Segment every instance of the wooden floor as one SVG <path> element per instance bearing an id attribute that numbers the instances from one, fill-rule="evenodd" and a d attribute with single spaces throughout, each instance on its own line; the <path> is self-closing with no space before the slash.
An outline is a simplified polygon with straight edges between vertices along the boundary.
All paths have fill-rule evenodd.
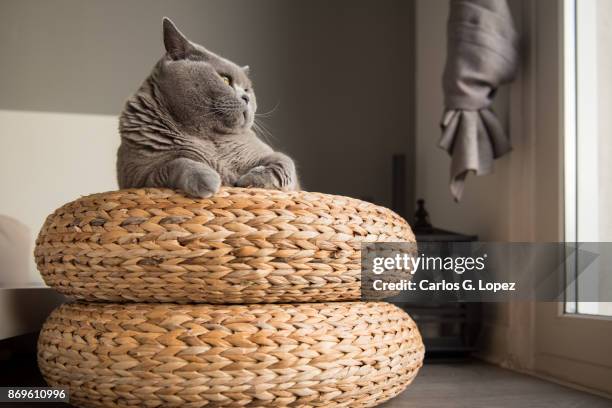
<path id="1" fill-rule="evenodd" d="M 479 362 L 460 364 L 426 364 L 410 387 L 397 397 L 380 406 L 384 408 L 478 408 L 482 407 L 491 408 L 589 408 L 612 407 L 612 400 L 610 400 L 568 388 L 549 382 Z"/>

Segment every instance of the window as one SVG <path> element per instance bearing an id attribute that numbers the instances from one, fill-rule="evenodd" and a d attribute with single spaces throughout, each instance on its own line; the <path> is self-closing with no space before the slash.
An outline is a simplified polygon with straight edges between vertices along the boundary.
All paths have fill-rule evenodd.
<path id="1" fill-rule="evenodd" d="M 601 95 L 605 72 L 602 68 L 600 50 L 590 56 L 600 58 L 598 62 L 585 60 L 585 52 L 595 50 L 594 43 L 590 44 L 583 30 L 592 30 L 603 11 L 586 14 L 583 7 L 598 5 L 598 0 L 539 0 L 526 2 L 527 39 L 530 43 L 534 58 L 528 59 L 526 65 L 530 77 L 526 84 L 529 97 L 524 101 L 535 104 L 534 125 L 528 124 L 529 135 L 535 146 L 533 159 L 538 165 L 534 174 L 537 188 L 533 190 L 539 206 L 533 219 L 539 234 L 547 239 L 564 239 L 569 243 L 610 239 L 610 229 L 606 230 L 604 220 L 606 202 L 603 195 L 606 174 L 599 171 L 599 167 L 609 161 L 601 151 L 605 143 L 604 123 L 600 119 L 605 109 L 589 92 L 597 91 Z M 612 261 L 604 261 L 600 255 L 598 266 L 589 269 L 594 275 L 586 281 L 582 277 L 573 288 L 578 300 L 573 302 L 538 302 L 534 304 L 533 345 L 533 368 L 538 374 L 581 386 L 591 390 L 612 395 L 612 354 L 609 349 L 612 336 L 612 318 L 606 315 L 609 311 L 604 304 L 585 301 L 594 300 L 586 290 L 606 289 L 605 277 L 610 278 Z M 597 121 L 586 116 L 597 111 Z M 598 76 L 593 76 L 593 70 L 597 70 Z M 596 154 L 598 166 L 594 166 Z M 603 116 L 612 117 L 612 112 Z"/>
<path id="2" fill-rule="evenodd" d="M 612 316 L 612 302 L 597 302 L 598 299 L 608 300 L 612 298 L 612 215 L 612 0 L 566 0 L 564 24 L 564 69 L 565 187 L 565 236 L 567 242 L 580 242 L 583 249 L 600 255 L 586 267 L 570 268 L 574 283 L 570 286 L 565 308 L 565 313 Z M 583 265 L 585 261 L 578 252 L 574 265 Z"/>

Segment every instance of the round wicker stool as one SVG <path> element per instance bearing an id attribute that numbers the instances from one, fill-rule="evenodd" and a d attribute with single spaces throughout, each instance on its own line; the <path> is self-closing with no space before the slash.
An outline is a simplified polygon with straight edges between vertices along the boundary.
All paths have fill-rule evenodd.
<path id="1" fill-rule="evenodd" d="M 360 299 L 360 248 L 362 242 L 414 242 L 414 236 L 408 224 L 389 209 L 351 198 L 317 193 L 235 188 L 223 188 L 217 195 L 206 199 L 193 199 L 167 189 L 133 189 L 90 195 L 64 205 L 47 219 L 39 235 L 35 251 L 36 262 L 45 282 L 60 292 L 78 299 L 97 301 L 176 302 L 180 303 L 199 302 L 226 304 L 355 300 Z"/>
<path id="2" fill-rule="evenodd" d="M 54 311 L 44 325 L 39 338 L 38 359 L 41 370 L 49 385 L 68 387 L 71 393 L 71 402 L 83 407 L 205 407 L 215 406 L 256 407 L 260 406 L 329 407 L 368 407 L 376 405 L 396 395 L 411 383 L 422 363 L 424 350 L 420 335 L 414 323 L 406 313 L 392 305 L 380 302 L 336 302 L 312 304 L 278 304 L 231 306 L 155 304 L 109 304 L 79 303 L 65 304 Z"/>

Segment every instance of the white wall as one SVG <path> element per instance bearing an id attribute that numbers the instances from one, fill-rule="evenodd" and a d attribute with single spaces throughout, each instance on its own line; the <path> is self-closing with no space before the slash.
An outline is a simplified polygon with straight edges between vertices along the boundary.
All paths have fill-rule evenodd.
<path id="1" fill-rule="evenodd" d="M 103 115 L 26 112 L 0 110 L 0 134 L 2 138 L 2 149 L 0 153 L 0 189 L 3 193 L 0 203 L 0 231 L 7 240 L 0 245 L 1 256 L 0 287 L 19 287 L 40 284 L 41 279 L 35 267 L 32 254 L 34 240 L 47 215 L 61 205 L 82 195 L 116 189 L 115 170 L 115 156 L 119 141 L 116 117 Z M 19 230 L 25 233 L 18 235 Z M 15 220 L 20 224 L 15 226 Z"/>

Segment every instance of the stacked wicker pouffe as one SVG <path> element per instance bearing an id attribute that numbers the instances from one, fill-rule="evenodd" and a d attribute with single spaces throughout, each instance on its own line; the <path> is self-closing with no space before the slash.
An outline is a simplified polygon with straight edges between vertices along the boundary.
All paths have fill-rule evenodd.
<path id="1" fill-rule="evenodd" d="M 48 217 L 40 233 L 35 250 L 36 263 L 47 284 L 77 301 L 62 305 L 49 316 L 40 333 L 37 362 L 49 386 L 68 387 L 72 404 L 82 407 L 213 407 L 217 406 L 372 407 L 396 395 L 411 383 L 422 364 L 424 348 L 416 325 L 405 312 L 385 302 L 360 302 L 360 246 L 362 242 L 415 242 L 408 223 L 391 211 L 356 199 L 317 193 L 225 188 L 211 198 L 194 199 L 167 189 L 133 189 L 90 195 L 66 204 Z"/>

